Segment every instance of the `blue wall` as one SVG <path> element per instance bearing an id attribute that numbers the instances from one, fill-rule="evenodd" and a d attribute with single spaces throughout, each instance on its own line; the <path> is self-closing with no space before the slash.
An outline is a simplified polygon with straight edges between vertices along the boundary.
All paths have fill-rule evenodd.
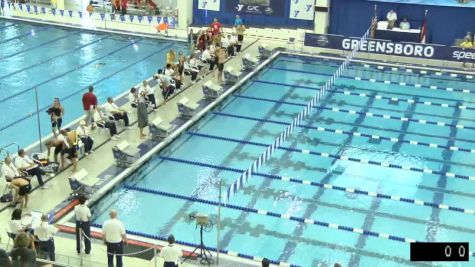
<path id="1" fill-rule="evenodd" d="M 274 5 L 273 8 L 283 8 L 283 16 L 273 16 L 259 15 L 239 14 L 243 20 L 244 24 L 249 27 L 270 27 L 293 28 L 302 28 L 313 29 L 314 25 L 314 21 L 304 20 L 289 19 L 290 5 L 291 0 L 277 0 L 278 5 Z M 236 0 L 221 0 L 220 11 L 207 11 L 198 9 L 198 0 L 194 0 L 193 5 L 193 25 L 207 25 L 211 24 L 214 18 L 218 18 L 221 23 L 229 25 L 234 23 L 236 12 L 227 12 L 234 8 Z M 182 1 L 186 0 L 179 0 Z"/>
<path id="2" fill-rule="evenodd" d="M 385 20 L 386 14 L 390 9 L 394 9 L 398 15 L 398 19 L 405 17 L 410 21 L 413 27 L 419 27 L 423 20 L 425 9 L 429 10 L 427 20 L 429 41 L 436 44 L 453 45 L 455 38 L 463 38 L 467 31 L 475 32 L 475 9 L 469 8 L 433 6 L 408 4 L 377 3 L 379 19 Z M 375 2 L 371 2 L 363 0 L 332 0 L 331 6 L 330 23 L 329 33 L 351 36 L 361 36 L 369 26 L 373 12 Z"/>

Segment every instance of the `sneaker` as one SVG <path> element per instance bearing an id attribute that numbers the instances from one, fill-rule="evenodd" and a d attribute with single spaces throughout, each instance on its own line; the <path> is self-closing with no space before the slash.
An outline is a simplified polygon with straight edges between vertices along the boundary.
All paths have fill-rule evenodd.
<path id="1" fill-rule="evenodd" d="M 90 153 L 91 152 L 85 152 L 85 156 L 88 156 Z"/>
<path id="2" fill-rule="evenodd" d="M 41 185 L 41 189 L 48 189 L 48 186 L 47 185 L 43 185 L 42 187 Z"/>
<path id="3" fill-rule="evenodd" d="M 111 140 L 115 141 L 119 139 L 119 138 L 115 135 L 111 137 Z"/>

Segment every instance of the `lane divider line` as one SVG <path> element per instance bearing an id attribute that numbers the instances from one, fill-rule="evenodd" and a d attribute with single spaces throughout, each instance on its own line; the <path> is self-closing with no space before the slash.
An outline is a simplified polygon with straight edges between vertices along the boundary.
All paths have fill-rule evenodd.
<path id="1" fill-rule="evenodd" d="M 20 39 L 27 36 L 32 35 L 31 30 L 32 30 L 31 28 L 28 32 L 14 37 L 0 41 L 0 44 L 3 44 L 16 39 Z M 38 29 L 35 30 L 35 33 L 41 32 L 47 30 L 48 28 L 52 28 L 50 26 L 46 26 L 46 27 Z"/>
<path id="2" fill-rule="evenodd" d="M 331 158 L 341 160 L 348 161 L 370 165 L 379 166 L 386 168 L 403 170 L 415 172 L 431 174 L 447 177 L 475 181 L 475 176 L 472 176 L 459 174 L 426 168 L 413 167 L 409 166 L 371 160 L 351 157 L 340 155 L 332 154 L 324 152 L 313 151 L 309 151 L 308 154 L 326 158 Z M 269 145 L 268 144 L 232 138 L 199 133 L 193 133 L 192 135 L 211 139 L 220 140 L 224 141 L 251 145 L 264 147 Z M 302 149 L 280 146 L 276 148 L 283 150 L 291 152 L 302 153 Z"/>
<path id="3" fill-rule="evenodd" d="M 13 57 L 18 55 L 38 48 L 52 43 L 57 41 L 63 39 L 67 38 L 73 35 L 77 35 L 77 32 L 75 31 L 73 32 L 68 34 L 60 37 L 35 46 L 30 47 L 21 51 L 16 52 L 12 54 L 2 57 L 0 57 L 1 60 Z"/>
<path id="4" fill-rule="evenodd" d="M 275 218 L 311 225 L 315 225 L 327 228 L 332 228 L 337 230 L 356 233 L 362 235 L 395 241 L 404 243 L 425 242 L 414 239 L 380 232 L 379 232 L 337 224 L 306 218 L 298 217 L 285 214 L 241 206 L 228 203 L 222 203 L 221 206 L 229 209 L 238 210 L 243 212 L 252 213 Z M 124 185 L 124 188 L 130 190 L 173 198 L 214 206 L 220 206 L 219 202 L 171 193 L 145 188 L 127 185 Z M 468 254 L 472 257 L 475 255 L 471 250 Z"/>
<path id="5" fill-rule="evenodd" d="M 470 149 L 454 146 L 450 146 L 442 145 L 434 143 L 430 143 L 413 140 L 407 140 L 399 138 L 376 135 L 360 132 L 355 131 L 355 132 L 338 129 L 327 128 L 319 126 L 317 127 L 307 126 L 301 125 L 298 127 L 312 129 L 322 132 L 328 132 L 342 135 L 346 135 L 360 137 L 365 137 L 371 139 L 382 140 L 391 142 L 396 143 L 402 143 L 410 145 L 418 146 L 422 146 L 432 148 L 436 148 L 446 150 L 457 151 L 469 153 L 475 153 L 475 149 Z M 241 116 L 237 117 L 240 118 L 263 122 L 282 124 L 283 125 L 287 124 L 286 122 L 269 120 L 262 119 L 253 117 Z M 214 113 L 217 115 L 229 116 L 227 113 Z"/>
<path id="6" fill-rule="evenodd" d="M 351 193 L 388 200 L 391 200 L 408 204 L 412 204 L 421 206 L 425 206 L 433 208 L 451 210 L 449 211 L 459 212 L 472 215 L 475 215 L 475 210 L 462 208 L 441 203 L 437 203 L 404 197 L 368 191 L 361 189 L 348 187 L 316 182 L 309 180 L 303 180 L 291 177 L 256 172 L 252 174 L 267 179 L 284 181 L 289 183 L 300 184 L 306 186 L 310 186 L 325 189 Z M 238 173 L 246 170 L 242 169 L 234 168 L 194 161 L 165 156 L 158 156 L 162 160 L 171 161 L 177 163 L 191 165 L 208 168 Z"/>
<path id="7" fill-rule="evenodd" d="M 346 109 L 342 109 L 334 107 L 329 107 L 315 106 L 314 108 L 318 109 L 327 110 L 333 112 L 342 113 L 346 113 L 354 115 L 362 115 L 368 117 L 374 117 L 389 120 L 394 120 L 406 122 L 413 122 L 415 123 L 433 125 L 439 127 L 445 127 L 471 130 L 475 130 L 475 127 L 461 124 L 456 124 L 434 121 L 410 118 L 391 115 L 383 114 L 368 112 L 363 112 L 354 110 Z M 236 97 L 248 99 L 265 102 L 279 103 L 282 104 L 298 106 L 307 106 L 304 104 L 294 102 L 284 101 L 280 101 L 266 98 L 246 96 L 242 95 L 235 94 L 234 96 Z"/>
<path id="8" fill-rule="evenodd" d="M 143 57 L 138 60 L 133 62 L 110 74 L 90 84 L 94 85 L 103 81 L 117 74 L 138 63 L 165 50 L 173 46 L 174 45 L 167 45 L 167 46 L 149 54 Z M 17 119 L 17 120 L 6 125 L 0 128 L 0 132 L 20 122 L 36 115 L 37 113 L 38 112 L 34 111 L 21 118 Z M 84 91 L 87 87 L 83 88 L 81 88 L 78 90 L 60 99 L 63 101 L 63 102 L 68 99 Z M 39 111 L 39 112 L 43 112 L 51 106 L 49 105 L 42 107 Z"/>
<path id="9" fill-rule="evenodd" d="M 431 89 L 430 86 L 423 86 L 420 84 L 409 83 L 403 82 L 395 82 L 387 80 L 386 83 L 389 84 L 412 87 L 429 89 L 434 90 L 437 90 L 453 92 L 457 92 L 469 94 L 475 94 L 475 91 L 474 91 L 467 89 L 457 89 L 449 87 L 439 87 L 433 88 Z M 270 67 L 270 69 L 280 70 L 283 71 L 300 73 L 317 75 L 330 77 L 331 75 L 324 73 L 315 72 L 302 70 L 297 70 L 282 68 L 274 67 Z M 376 80 L 372 78 L 366 78 L 341 75 L 340 77 L 342 78 L 351 79 L 359 81 L 367 81 L 381 83 L 385 83 L 385 81 L 383 80 Z"/>
<path id="10" fill-rule="evenodd" d="M 464 110 L 475 110 L 475 107 L 473 107 L 462 105 L 455 105 L 444 103 L 435 102 L 429 101 L 422 101 L 411 99 L 402 98 L 396 97 L 391 97 L 379 95 L 373 95 L 365 93 L 358 93 L 346 90 L 331 89 L 329 91 L 340 94 L 349 95 L 367 98 L 371 98 L 379 100 L 386 100 L 398 102 L 405 102 L 411 104 L 422 104 L 428 106 L 436 106 L 446 108 L 454 108 Z M 253 82 L 268 84 L 278 85 L 283 86 L 294 87 L 311 90 L 316 90 L 314 91 L 320 90 L 316 87 L 305 86 L 274 82 L 259 80 L 253 80 Z M 339 86 L 336 86 L 336 88 L 343 88 Z"/>
<path id="11" fill-rule="evenodd" d="M 0 76 L 0 80 L 11 76 L 29 69 L 43 64 L 68 54 L 74 52 L 83 48 L 101 41 L 109 37 L 105 36 L 102 37 L 97 39 L 92 42 L 82 45 L 71 50 L 66 51 L 60 54 L 29 66 L 18 70 L 7 74 L 2 76 Z"/>

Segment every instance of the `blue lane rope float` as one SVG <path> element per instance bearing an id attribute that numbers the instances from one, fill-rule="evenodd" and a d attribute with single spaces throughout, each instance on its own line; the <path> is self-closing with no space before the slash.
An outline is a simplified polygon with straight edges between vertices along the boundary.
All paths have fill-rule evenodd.
<path id="1" fill-rule="evenodd" d="M 436 106 L 446 108 L 454 108 L 464 110 L 475 110 L 475 107 L 473 107 L 462 105 L 454 105 L 446 103 L 442 103 L 429 101 L 423 101 L 411 99 L 395 97 L 383 96 L 378 94 L 374 95 L 365 93 L 358 93 L 345 90 L 332 89 L 328 91 L 339 94 L 355 96 L 367 98 L 372 98 L 378 100 L 386 100 L 398 102 L 405 102 L 411 104 L 422 104 L 428 106 Z M 267 84 L 299 88 L 310 90 L 315 90 L 313 91 L 320 90 L 316 87 L 306 86 L 295 84 L 290 84 L 275 82 L 259 80 L 253 80 L 253 82 Z M 344 89 L 346 87 L 340 86 L 335 86 L 334 88 Z"/>
<path id="2" fill-rule="evenodd" d="M 324 152 L 313 151 L 304 149 L 293 148 L 289 147 L 277 146 L 276 149 L 280 149 L 292 152 L 314 155 L 321 157 L 355 162 L 365 164 L 379 166 L 387 168 L 404 170 L 422 173 L 432 174 L 449 178 L 457 178 L 459 179 L 475 181 L 475 176 L 472 176 L 459 174 L 437 170 L 433 170 L 428 168 L 422 168 L 414 167 L 403 165 L 395 164 L 387 162 L 380 162 L 372 160 L 362 159 L 341 155 L 331 154 Z M 212 139 L 225 141 L 258 146 L 265 147 L 269 146 L 269 144 L 237 139 L 233 138 L 217 136 L 213 135 L 194 132 L 193 133 L 189 133 L 193 135 Z"/>
<path id="3" fill-rule="evenodd" d="M 400 202 L 408 204 L 412 204 L 421 206 L 425 206 L 433 208 L 442 209 L 473 215 L 475 214 L 475 210 L 458 207 L 444 204 L 445 203 L 438 203 L 420 200 L 411 198 L 368 191 L 362 189 L 335 185 L 307 180 L 304 180 L 291 177 L 270 174 L 257 172 L 252 174 L 266 179 L 279 180 L 285 182 L 299 184 L 305 186 L 309 186 L 321 188 L 325 190 L 333 190 L 361 195 Z M 217 165 L 196 161 L 164 156 L 160 156 L 160 160 L 171 161 L 177 163 L 191 165 L 206 168 L 208 168 L 238 173 L 243 173 L 244 169 L 235 168 Z"/>
<path id="4" fill-rule="evenodd" d="M 368 81 L 372 83 L 378 83 L 391 84 L 419 88 L 423 88 L 433 90 L 438 90 L 452 92 L 457 92 L 469 94 L 475 94 L 475 91 L 467 89 L 463 89 L 448 87 L 439 87 L 434 85 L 428 86 L 424 86 L 420 84 L 401 82 L 395 82 L 387 80 L 378 80 L 371 78 L 364 78 L 356 76 L 355 77 L 351 76 L 346 76 L 342 75 L 341 77 L 344 78 L 351 79 L 359 81 Z M 314 72 L 313 71 L 297 70 L 283 68 L 271 67 L 270 69 L 280 70 L 283 71 L 292 72 L 325 76 L 329 77 L 330 75 L 326 73 Z"/>
<path id="5" fill-rule="evenodd" d="M 146 188 L 138 187 L 136 186 L 124 185 L 124 188 L 131 190 L 178 199 L 214 206 L 222 206 L 226 208 L 237 210 L 244 212 L 257 214 L 265 216 L 277 218 L 296 222 L 310 225 L 314 225 L 343 231 L 356 233 L 362 235 L 406 243 L 425 242 L 409 238 L 390 234 L 372 231 L 360 228 L 342 225 L 306 218 L 299 217 L 263 210 L 226 203 L 222 204 L 216 201 L 207 200 L 194 197 L 187 196 Z M 475 252 L 469 251 L 471 257 L 475 256 Z"/>
<path id="6" fill-rule="evenodd" d="M 143 57 L 138 60 L 131 63 L 100 79 L 92 83 L 92 85 L 98 84 L 99 83 L 109 78 L 142 61 L 172 47 L 174 45 L 168 45 L 164 47 Z M 36 115 L 37 113 L 36 111 L 30 113 L 23 117 L 16 120 L 15 121 L 3 126 L 0 128 L 0 132 L 20 122 Z M 88 87 L 85 87 L 73 92 L 65 97 L 61 98 L 61 101 L 64 101 L 84 91 Z M 49 108 L 51 106 L 47 105 L 49 106 L 42 107 L 38 112 L 42 112 Z"/>
<path id="7" fill-rule="evenodd" d="M 463 77 L 467 79 L 473 79 L 475 76 L 468 74 L 464 74 L 454 73 L 449 70 L 442 71 L 436 70 L 421 69 L 415 68 L 417 66 L 384 66 L 376 62 L 371 62 L 367 61 L 363 62 L 358 62 L 354 61 L 351 63 L 361 65 L 366 69 L 370 68 L 375 69 L 379 71 L 383 71 L 387 70 L 391 72 L 397 72 L 397 74 L 401 74 L 408 73 L 418 75 L 430 75 L 432 74 L 438 76 L 448 76 L 452 78 Z M 321 66 L 321 64 L 317 64 L 310 62 L 298 62 L 286 59 L 280 59 L 279 61 L 308 64 L 311 65 Z M 332 59 L 328 58 L 323 58 L 320 60 L 327 62 L 333 62 L 338 63 L 342 61 L 340 60 Z M 306 56 L 293 55 L 289 58 L 296 57 L 302 57 L 307 58 Z M 418 68 L 427 68 L 427 66 L 421 66 Z M 350 67 L 350 69 L 361 70 L 359 69 Z"/>
<path id="8" fill-rule="evenodd" d="M 10 73 L 0 76 L 0 80 L 11 76 L 24 71 L 35 67 L 46 63 L 55 59 L 63 56 L 81 49 L 90 45 L 94 44 L 103 40 L 107 38 L 107 36 L 103 36 L 103 37 L 97 39 L 93 41 L 80 46 L 75 48 L 71 50 L 66 51 L 60 54 L 29 66 Z"/>
<path id="9" fill-rule="evenodd" d="M 363 112 L 354 110 L 337 108 L 336 107 L 312 106 L 316 109 L 327 110 L 333 112 L 342 113 L 346 113 L 354 115 L 362 115 L 366 117 L 373 117 L 380 118 L 388 120 L 394 120 L 406 122 L 416 122 L 414 123 L 433 125 L 439 127 L 447 127 L 460 129 L 475 130 L 475 126 L 469 126 L 461 124 L 456 124 L 434 121 L 410 118 L 391 115 L 383 114 L 368 112 Z M 306 106 L 306 104 L 287 101 L 282 101 L 265 98 L 259 97 L 254 97 L 242 95 L 235 94 L 236 97 L 250 99 L 259 101 L 277 103 L 290 105 L 301 106 Z"/>
<path id="10" fill-rule="evenodd" d="M 233 196 L 247 183 L 253 172 L 257 171 L 266 161 L 270 159 L 276 148 L 280 146 L 292 133 L 295 128 L 309 115 L 320 100 L 335 83 L 336 81 L 341 75 L 358 51 L 363 41 L 367 39 L 370 33 L 371 27 L 369 27 L 359 41 L 355 48 L 348 54 L 346 58 L 337 70 L 325 84 L 321 87 L 320 91 L 316 93 L 311 101 L 306 106 L 293 120 L 287 127 L 267 148 L 250 166 L 246 171 L 227 188 L 225 202 L 229 202 L 230 198 Z"/>
<path id="11" fill-rule="evenodd" d="M 261 262 L 263 258 L 242 253 L 230 251 L 225 249 L 219 249 L 219 253 L 250 260 L 257 262 Z M 128 230 L 126 228 L 126 233 L 129 235 L 133 235 L 143 237 L 145 238 L 167 242 L 167 237 L 157 235 L 149 234 L 138 231 Z M 301 266 L 287 263 L 269 259 L 270 263 L 276 265 L 280 266 L 299 267 L 303 267 Z M 184 241 L 176 240 L 175 243 L 192 248 L 200 246 L 198 244 Z M 205 248 L 211 251 L 216 252 L 218 251 L 217 248 L 209 246 L 205 246 Z M 96 223 L 91 223 L 91 226 L 101 229 L 103 225 Z M 129 189 L 132 190 L 134 189 Z"/>
<path id="12" fill-rule="evenodd" d="M 0 57 L 0 59 L 5 59 L 13 57 L 18 55 L 38 48 L 55 42 L 69 37 L 75 35 L 77 35 L 77 33 L 78 32 L 74 31 L 73 32 L 57 38 L 34 46 L 28 48 L 3 57 Z"/>
<path id="13" fill-rule="evenodd" d="M 328 132 L 338 134 L 342 134 L 359 137 L 363 137 L 376 140 L 382 140 L 391 142 L 396 143 L 402 143 L 417 146 L 421 146 L 440 149 L 470 153 L 475 153 L 475 149 L 464 148 L 456 146 L 450 146 L 442 145 L 434 143 L 423 142 L 414 140 L 407 140 L 399 138 L 394 137 L 390 137 L 359 132 L 348 131 L 339 129 L 335 129 L 318 126 L 299 125 L 298 127 L 303 128 L 316 130 L 322 132 Z M 218 112 L 213 112 L 213 114 L 220 116 L 232 117 L 235 118 L 256 121 L 277 124 L 284 125 L 288 125 L 289 123 L 281 121 L 264 119 L 260 118 L 252 117 L 248 116 L 236 115 L 228 113 Z"/>

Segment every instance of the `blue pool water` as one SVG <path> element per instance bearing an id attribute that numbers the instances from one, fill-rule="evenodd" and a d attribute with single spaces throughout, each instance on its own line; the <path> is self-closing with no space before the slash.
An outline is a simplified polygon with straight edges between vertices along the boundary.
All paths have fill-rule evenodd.
<path id="1" fill-rule="evenodd" d="M 283 145 L 286 149 L 279 149 L 264 166 L 230 202 L 234 205 L 350 227 L 422 241 L 462 241 L 475 242 L 475 215 L 400 201 L 396 196 L 470 209 L 475 198 L 475 182 L 446 175 L 399 169 L 395 165 L 471 176 L 475 174 L 475 153 L 446 149 L 442 147 L 474 148 L 474 130 L 424 123 L 431 121 L 475 127 L 472 94 L 429 89 L 432 84 L 442 88 L 466 89 L 473 86 L 473 81 L 465 76 L 408 73 L 403 70 L 389 71 L 352 64 L 322 103 L 321 108 L 314 111 Z M 178 240 L 199 243 L 199 233 L 188 214 L 195 212 L 207 213 L 216 221 L 217 207 L 212 203 L 206 204 L 181 198 L 181 196 L 218 201 L 219 180 L 229 186 L 251 164 L 301 110 L 317 91 L 319 87 L 339 66 L 334 62 L 300 57 L 281 56 L 262 72 L 152 159 L 136 173 L 94 205 L 94 222 L 101 225 L 106 219 L 109 208 L 118 209 L 127 229 L 146 234 L 164 236 L 173 233 Z M 308 224 L 231 208 L 223 208 L 220 246 L 227 250 L 303 266 L 331 266 L 336 261 L 346 266 L 432 266 L 409 262 L 409 244 L 380 237 L 370 236 L 341 229 Z M 388 198 L 361 194 L 274 179 L 277 175 L 393 196 Z M 388 164 L 384 166 L 322 156 L 326 154 Z M 216 248 L 216 227 L 205 235 L 205 243 Z M 378 80 L 421 84 L 420 88 L 383 83 Z M 447 263 L 434 266 L 471 266 L 468 262 L 460 264 Z M 291 149 L 322 153 L 317 155 L 296 152 Z M 393 117 L 404 117 L 418 121 L 400 121 Z M 431 147 L 417 142 L 435 143 L 441 147 Z M 428 101 L 448 106 L 429 105 Z M 355 110 L 354 114 L 340 110 Z M 318 127 L 328 129 L 319 132 Z M 457 108 L 463 104 L 467 109 Z"/>
<path id="2" fill-rule="evenodd" d="M 83 114 L 81 99 L 88 85 L 94 84 L 98 100 L 102 103 L 110 96 L 116 96 L 150 76 L 165 64 L 165 54 L 171 48 L 186 53 L 186 44 L 177 42 L 92 32 L 50 26 L 11 22 L 7 20 L 0 20 L 0 114 L 0 147 L 13 142 L 26 146 L 38 140 L 38 134 L 34 88 L 38 88 L 41 131 L 43 137 L 51 132 L 49 117 L 45 111 L 51 104 L 54 97 L 59 97 L 65 109 L 64 125 Z"/>

